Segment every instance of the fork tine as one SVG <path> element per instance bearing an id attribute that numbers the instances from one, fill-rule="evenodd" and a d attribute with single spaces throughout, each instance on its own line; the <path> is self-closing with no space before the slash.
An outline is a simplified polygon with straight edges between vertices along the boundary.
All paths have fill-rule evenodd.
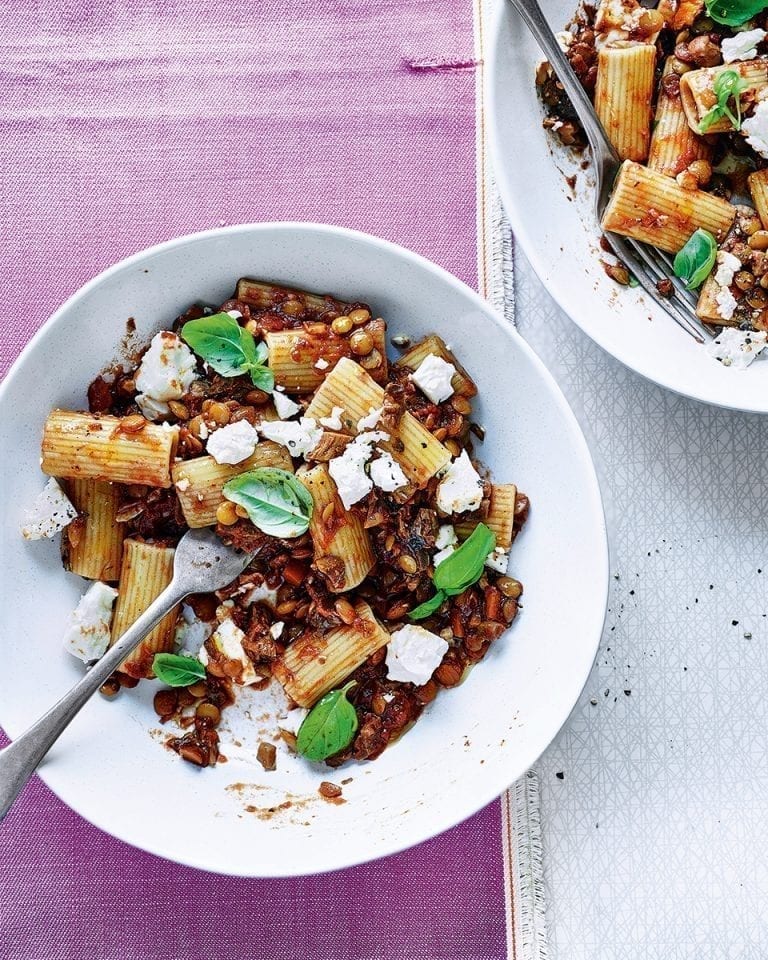
<path id="1" fill-rule="evenodd" d="M 685 313 L 674 303 L 660 294 L 653 278 L 654 274 L 659 279 L 666 279 L 666 274 L 661 271 L 640 246 L 633 247 L 623 238 L 613 233 L 606 233 L 606 237 L 617 255 L 631 268 L 637 280 L 649 296 L 683 329 L 699 343 L 705 342 L 699 330 L 693 323 L 689 316 Z M 638 257 L 643 262 L 638 264 Z"/>

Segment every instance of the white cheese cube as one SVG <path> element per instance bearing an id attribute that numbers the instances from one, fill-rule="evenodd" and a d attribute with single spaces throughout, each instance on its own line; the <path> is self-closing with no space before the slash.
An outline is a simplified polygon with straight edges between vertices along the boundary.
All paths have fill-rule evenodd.
<path id="1" fill-rule="evenodd" d="M 71 616 L 69 625 L 63 639 L 63 644 L 67 652 L 87 663 L 97 660 L 103 656 L 109 645 L 113 605 L 118 593 L 117 589 L 98 581 L 91 585 L 87 592 L 83 595 Z"/>
<path id="2" fill-rule="evenodd" d="M 23 537 L 28 540 L 35 540 L 52 537 L 76 518 L 78 514 L 74 506 L 66 495 L 56 479 L 50 478 L 42 491 L 36 498 L 31 507 L 26 511 L 21 531 Z"/>

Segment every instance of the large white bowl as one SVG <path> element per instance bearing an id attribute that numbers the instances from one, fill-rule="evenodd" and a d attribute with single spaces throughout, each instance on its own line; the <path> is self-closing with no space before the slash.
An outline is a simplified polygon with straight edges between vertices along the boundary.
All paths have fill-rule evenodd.
<path id="1" fill-rule="evenodd" d="M 511 570 L 525 582 L 525 608 L 514 625 L 460 688 L 440 694 L 414 729 L 376 761 L 333 771 L 281 754 L 277 773 L 266 773 L 243 756 L 263 737 L 274 739 L 275 724 L 253 703 L 250 722 L 241 718 L 237 734 L 245 746 L 234 759 L 202 772 L 166 750 L 152 704 L 155 683 L 143 683 L 110 702 L 95 696 L 64 735 L 40 771 L 45 781 L 65 802 L 97 826 L 134 845 L 173 860 L 214 871 L 247 876 L 296 875 L 341 868 L 403 849 L 450 827 L 488 803 L 537 759 L 566 719 L 589 673 L 600 634 L 607 594 L 607 548 L 599 490 L 584 438 L 559 390 L 531 349 L 474 292 L 432 263 L 384 241 L 340 228 L 303 224 L 260 224 L 233 227 L 185 237 L 147 250 L 107 270 L 70 299 L 32 340 L 0 389 L 0 473 L 4 502 L 0 580 L 0 721 L 11 737 L 17 735 L 80 676 L 80 666 L 61 649 L 62 626 L 85 584 L 61 569 L 57 543 L 21 541 L 18 530 L 22 510 L 44 482 L 39 470 L 40 433 L 46 414 L 55 406 L 83 408 L 85 386 L 104 364 L 119 356 L 116 346 L 131 315 L 145 340 L 197 299 L 220 303 L 230 295 L 237 277 L 248 274 L 368 302 L 390 322 L 390 332 L 406 331 L 415 337 L 435 330 L 451 343 L 479 383 L 478 419 L 488 428 L 482 455 L 499 479 L 515 481 L 532 499 L 530 520 L 514 548 Z M 316 794 L 320 780 L 349 778 L 342 805 L 329 804 Z"/>
<path id="2" fill-rule="evenodd" d="M 656 383 L 690 397 L 721 406 L 749 411 L 768 412 L 768 362 L 757 362 L 744 372 L 724 367 L 712 358 L 640 289 L 621 288 L 605 274 L 598 260 L 599 230 L 594 210 L 594 180 L 591 167 L 582 170 L 582 158 L 576 158 L 542 127 L 544 112 L 534 86 L 535 66 L 545 58 L 509 2 L 498 0 L 488 70 L 489 131 L 494 167 L 502 199 L 515 233 L 538 276 L 561 307 L 592 339 L 627 366 Z M 562 30 L 575 11 L 579 0 L 544 0 L 544 10 L 554 30 Z M 575 190 L 565 180 L 576 175 Z"/>

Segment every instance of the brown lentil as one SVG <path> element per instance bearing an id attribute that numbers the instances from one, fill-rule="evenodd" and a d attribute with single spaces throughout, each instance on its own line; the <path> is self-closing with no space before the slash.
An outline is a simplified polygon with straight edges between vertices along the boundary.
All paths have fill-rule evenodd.
<path id="1" fill-rule="evenodd" d="M 356 617 L 355 609 L 349 601 L 345 598 L 338 598 L 334 604 L 334 608 L 337 614 L 346 625 L 349 625 L 353 623 Z"/>
<path id="2" fill-rule="evenodd" d="M 357 356 L 365 356 L 371 353 L 374 347 L 374 343 L 370 334 L 366 331 L 356 331 L 349 337 L 350 348 L 353 354 Z"/>
<path id="3" fill-rule="evenodd" d="M 418 569 L 418 564 L 414 557 L 408 554 L 403 554 L 398 561 L 398 565 L 405 573 L 412 574 L 416 573 Z"/>
<path id="4" fill-rule="evenodd" d="M 248 404 L 259 406 L 267 403 L 270 399 L 270 395 L 264 391 L 257 389 L 249 391 L 245 396 L 245 399 Z"/>
<path id="5" fill-rule="evenodd" d="M 496 585 L 505 597 L 511 597 L 516 600 L 522 593 L 523 588 L 521 583 L 517 580 L 506 576 L 502 576 L 497 580 Z"/>
<path id="6" fill-rule="evenodd" d="M 758 229 L 749 236 L 747 243 L 751 249 L 763 251 L 768 250 L 768 230 Z"/>
<path id="7" fill-rule="evenodd" d="M 143 431 L 148 423 L 147 419 L 141 414 L 133 414 L 122 419 L 120 423 L 120 430 L 126 433 L 134 434 Z"/>
<path id="8" fill-rule="evenodd" d="M 231 416 L 231 410 L 223 403 L 215 402 L 210 405 L 207 411 L 207 415 L 208 419 L 219 426 L 223 426 L 229 423 Z"/>
<path id="9" fill-rule="evenodd" d="M 165 719 L 171 716 L 175 712 L 178 702 L 177 692 L 172 689 L 163 689 L 156 693 L 153 700 L 153 704 L 155 711 L 161 718 Z"/>
<path id="10" fill-rule="evenodd" d="M 207 686 L 206 681 L 202 680 L 190 685 L 187 689 L 191 695 L 196 698 L 204 697 L 207 693 Z"/>
<path id="11" fill-rule="evenodd" d="M 371 319 L 371 314 L 367 309 L 359 308 L 351 311 L 348 315 L 354 325 L 357 326 L 365 323 Z"/>
<path id="12" fill-rule="evenodd" d="M 336 318 L 332 321 L 331 328 L 334 333 L 338 335 L 344 335 L 350 332 L 353 326 L 353 322 L 350 316 L 345 315 Z"/>
<path id="13" fill-rule="evenodd" d="M 464 397 L 458 396 L 454 396 L 451 401 L 451 405 L 456 412 L 465 416 L 470 414 L 472 409 L 470 401 Z"/>
<path id="14" fill-rule="evenodd" d="M 220 722 L 221 717 L 221 713 L 218 707 L 214 704 L 205 700 L 196 707 L 195 715 L 197 719 L 206 721 L 215 726 Z"/>
<path id="15" fill-rule="evenodd" d="M 330 799 L 339 798 L 342 794 L 342 788 L 334 783 L 327 781 L 322 781 L 319 786 L 318 790 L 319 794 L 325 798 Z"/>
<path id="16" fill-rule="evenodd" d="M 189 420 L 189 411 L 186 405 L 176 400 L 169 400 L 168 403 L 169 408 L 176 418 L 180 420 Z"/>
<path id="17" fill-rule="evenodd" d="M 237 522 L 238 518 L 235 504 L 228 500 L 226 500 L 217 507 L 216 514 L 216 521 L 226 526 L 232 526 Z"/>

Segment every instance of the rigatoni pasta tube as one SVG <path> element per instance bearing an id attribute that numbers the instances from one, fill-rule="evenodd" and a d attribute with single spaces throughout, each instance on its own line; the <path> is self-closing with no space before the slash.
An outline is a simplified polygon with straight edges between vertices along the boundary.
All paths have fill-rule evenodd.
<path id="1" fill-rule="evenodd" d="M 173 466 L 172 473 L 177 495 L 186 521 L 190 528 L 206 527 L 216 524 L 216 510 L 225 499 L 222 492 L 225 483 L 234 477 L 251 469 L 265 467 L 274 467 L 293 473 L 293 465 L 290 455 L 285 447 L 268 440 L 262 440 L 257 445 L 252 456 L 235 465 L 218 464 L 212 456 L 205 456 L 177 463 Z"/>
<path id="2" fill-rule="evenodd" d="M 602 47 L 599 51 L 594 101 L 595 109 L 611 142 L 621 158 L 642 161 L 647 157 L 650 143 L 651 105 L 654 89 L 655 45 L 619 41 Z"/>
<path id="3" fill-rule="evenodd" d="M 118 595 L 112 625 L 112 640 L 113 644 L 127 630 L 170 583 L 173 573 L 174 549 L 133 539 L 125 539 L 123 559 L 118 589 Z M 177 607 L 164 617 L 131 654 L 121 664 L 119 671 L 139 679 L 153 677 L 152 663 L 155 653 L 170 651 L 173 647 L 178 611 Z"/>
<path id="4" fill-rule="evenodd" d="M 483 522 L 492 530 L 496 538 L 496 546 L 506 550 L 511 546 L 513 537 L 515 506 L 517 490 L 515 485 L 511 484 L 492 484 L 488 513 Z M 470 536 L 480 520 L 460 521 L 454 525 L 457 536 L 463 541 Z"/>
<path id="5" fill-rule="evenodd" d="M 118 580 L 120 573 L 125 525 L 116 521 L 120 500 L 120 488 L 115 484 L 104 481 L 73 479 L 64 482 L 67 494 L 80 515 L 62 534 L 62 549 L 65 567 L 73 573 L 89 579 L 110 582 Z"/>
<path id="6" fill-rule="evenodd" d="M 651 169 L 670 177 L 675 177 L 689 167 L 696 160 L 710 160 L 714 148 L 691 129 L 681 99 L 678 80 L 668 60 L 664 70 L 660 85 L 647 165 Z"/>
<path id="7" fill-rule="evenodd" d="M 240 278 L 237 284 L 235 298 L 259 309 L 268 309 L 277 305 L 283 305 L 288 300 L 295 300 L 302 304 L 314 315 L 323 314 L 331 311 L 341 314 L 347 314 L 353 306 L 328 295 L 314 294 L 303 290 L 281 286 L 247 278 Z"/>
<path id="8" fill-rule="evenodd" d="M 612 195 L 604 213 L 601 225 L 604 231 L 614 232 L 657 247 L 664 251 L 675 253 L 681 249 L 696 229 L 700 228 L 710 231 L 719 242 L 724 238 L 736 215 L 736 208 L 726 200 L 700 190 L 685 190 L 670 178 L 631 161 L 624 161 L 615 182 Z"/>
<path id="9" fill-rule="evenodd" d="M 758 59 L 750 61 L 734 62 L 719 66 L 689 71 L 680 77 L 680 91 L 681 101 L 690 127 L 695 131 L 699 132 L 701 120 L 717 103 L 717 96 L 714 90 L 714 85 L 718 76 L 725 71 L 735 71 L 747 85 L 740 95 L 754 100 L 756 94 L 768 85 L 768 61 Z M 728 117 L 724 116 L 707 127 L 706 134 L 729 132 L 734 128 Z"/>
<path id="10" fill-rule="evenodd" d="M 754 205 L 764 229 L 768 230 L 768 169 L 761 169 L 749 175 L 747 179 L 751 195 Z"/>
<path id="11" fill-rule="evenodd" d="M 356 669 L 373 653 L 389 642 L 391 636 L 377 621 L 367 603 L 360 601 L 355 604 L 356 619 L 351 625 L 338 628 L 323 635 L 308 631 L 291 644 L 273 666 L 273 674 L 283 686 L 287 693 L 299 706 L 310 707 L 323 695 L 338 685 Z"/>
<path id="12" fill-rule="evenodd" d="M 400 358 L 395 362 L 395 366 L 405 366 L 415 371 L 427 357 L 431 355 L 436 356 L 453 365 L 457 369 L 450 382 L 455 393 L 467 397 L 474 397 L 477 393 L 477 387 L 472 379 L 445 343 L 439 336 L 432 334 L 412 346 L 402 354 Z"/>
<path id="13" fill-rule="evenodd" d="M 58 478 L 75 479 L 87 479 L 170 488 L 171 482 L 170 468 L 178 441 L 178 427 L 144 422 L 137 416 L 124 418 L 102 415 L 95 415 L 55 409 L 46 420 L 43 433 L 41 466 L 44 473 Z"/>
<path id="14" fill-rule="evenodd" d="M 315 566 L 324 574 L 330 591 L 339 593 L 347 591 L 359 585 L 374 566 L 375 559 L 368 535 L 360 518 L 355 514 L 345 510 L 334 483 L 324 463 L 313 468 L 300 471 L 296 476 L 310 492 L 314 505 L 309 530 L 313 542 Z"/>
<path id="15" fill-rule="evenodd" d="M 290 393 L 302 394 L 312 392 L 319 386 L 341 357 L 352 357 L 353 337 L 368 334 L 373 347 L 367 354 L 358 358 L 361 364 L 376 382 L 386 383 L 387 373 L 385 326 L 383 320 L 371 320 L 348 336 L 339 336 L 332 332 L 330 325 L 322 323 L 308 324 L 304 327 L 267 333 L 265 337 L 269 352 L 269 365 L 275 377 L 275 383 Z"/>
<path id="16" fill-rule="evenodd" d="M 365 370 L 352 360 L 343 358 L 325 380 L 314 396 L 306 412 L 307 416 L 317 419 L 330 416 L 334 407 L 342 407 L 342 418 L 355 424 L 372 410 L 381 408 L 384 402 L 384 390 L 374 382 Z M 409 413 L 405 412 L 400 420 L 397 435 L 380 445 L 390 451 L 410 481 L 421 487 L 451 460 L 450 451 L 438 441 Z"/>

